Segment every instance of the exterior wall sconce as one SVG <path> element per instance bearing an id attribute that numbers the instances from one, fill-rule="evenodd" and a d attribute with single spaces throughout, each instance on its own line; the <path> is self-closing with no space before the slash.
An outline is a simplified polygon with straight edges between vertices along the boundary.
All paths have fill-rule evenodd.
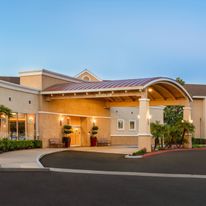
<path id="1" fill-rule="evenodd" d="M 137 118 L 140 119 L 140 115 L 137 115 Z"/>
<path id="2" fill-rule="evenodd" d="M 148 120 L 151 120 L 152 119 L 152 115 L 149 114 L 148 116 Z"/>
<path id="3" fill-rule="evenodd" d="M 60 120 L 60 126 L 64 125 L 63 124 L 64 118 L 62 115 L 59 120 Z"/>
<path id="4" fill-rule="evenodd" d="M 154 90 L 151 88 L 149 88 L 148 91 L 151 92 Z"/>
<path id="5" fill-rule="evenodd" d="M 147 116 L 148 125 L 150 125 L 150 121 L 152 117 L 153 116 L 148 113 Z"/>
<path id="6" fill-rule="evenodd" d="M 28 119 L 28 121 L 30 124 L 34 122 L 34 119 L 31 115 Z"/>
<path id="7" fill-rule="evenodd" d="M 93 125 L 97 124 L 96 123 L 96 119 L 94 117 L 92 120 Z"/>
<path id="8" fill-rule="evenodd" d="M 2 119 L 5 119 L 6 117 L 3 113 L 1 116 Z"/>
<path id="9" fill-rule="evenodd" d="M 66 117 L 67 123 L 68 124 L 70 124 L 70 117 Z"/>

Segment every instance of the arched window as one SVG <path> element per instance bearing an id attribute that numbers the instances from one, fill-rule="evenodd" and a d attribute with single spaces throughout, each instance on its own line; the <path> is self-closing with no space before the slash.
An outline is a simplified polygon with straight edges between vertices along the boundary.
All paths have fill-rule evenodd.
<path id="1" fill-rule="evenodd" d="M 89 76 L 86 75 L 81 78 L 86 81 L 90 81 L 91 80 Z"/>

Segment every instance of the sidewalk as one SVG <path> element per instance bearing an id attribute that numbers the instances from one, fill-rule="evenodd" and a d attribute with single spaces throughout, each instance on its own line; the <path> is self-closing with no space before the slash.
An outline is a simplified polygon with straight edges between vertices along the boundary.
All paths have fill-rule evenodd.
<path id="1" fill-rule="evenodd" d="M 106 147 L 71 147 L 67 149 L 63 148 L 51 148 L 37 149 L 23 150 L 8 152 L 0 154 L 0 168 L 40 168 L 43 166 L 39 163 L 38 159 L 43 155 L 67 150 L 90 152 L 104 153 L 119 154 L 129 154 L 135 151 L 137 151 L 138 147 L 124 146 L 110 146 Z"/>
<path id="2" fill-rule="evenodd" d="M 62 149 L 52 148 L 50 149 L 37 149 L 23 150 L 8 152 L 1 154 L 0 155 L 0 168 L 41 168 L 41 166 L 38 162 L 38 158 L 43 155 L 45 154 L 54 153 L 52 152 L 64 151 L 68 149 Z"/>

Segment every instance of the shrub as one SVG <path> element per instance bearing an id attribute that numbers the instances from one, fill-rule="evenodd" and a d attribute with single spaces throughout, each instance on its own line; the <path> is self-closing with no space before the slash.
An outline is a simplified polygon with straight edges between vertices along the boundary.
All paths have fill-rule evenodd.
<path id="1" fill-rule="evenodd" d="M 133 156 L 144 155 L 146 152 L 146 148 L 144 148 L 140 150 L 132 153 Z"/>
<path id="2" fill-rule="evenodd" d="M 192 138 L 192 144 L 206 144 L 206 139 L 202 138 Z"/>
<path id="3" fill-rule="evenodd" d="M 73 133 L 72 128 L 72 126 L 70 125 L 64 125 L 63 128 L 63 133 L 64 135 L 68 135 L 72 133 Z"/>
<path id="4" fill-rule="evenodd" d="M 0 142 L 0 151 L 3 152 L 18 150 L 24 149 L 41 148 L 42 146 L 42 141 L 38 140 L 13 140 L 5 139 L 1 139 Z"/>
<path id="5" fill-rule="evenodd" d="M 97 133 L 98 135 L 98 130 L 99 130 L 98 126 L 94 125 L 93 126 L 91 130 L 91 138 L 96 138 Z"/>

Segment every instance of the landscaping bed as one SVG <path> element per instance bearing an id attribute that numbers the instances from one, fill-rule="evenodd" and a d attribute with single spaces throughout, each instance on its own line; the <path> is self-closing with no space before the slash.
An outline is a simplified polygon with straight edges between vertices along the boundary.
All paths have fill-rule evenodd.
<path id="1" fill-rule="evenodd" d="M 13 140 L 3 139 L 1 140 L 0 141 L 0 153 L 5 152 L 17 150 L 28 149 L 38 148 L 42 148 L 42 141 L 38 140 Z"/>

